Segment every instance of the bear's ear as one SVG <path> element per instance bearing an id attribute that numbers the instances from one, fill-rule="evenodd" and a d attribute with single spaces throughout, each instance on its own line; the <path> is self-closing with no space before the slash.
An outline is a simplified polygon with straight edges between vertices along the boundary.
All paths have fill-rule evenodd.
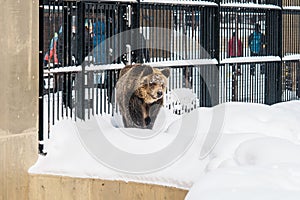
<path id="1" fill-rule="evenodd" d="M 147 76 L 142 79 L 142 84 L 144 85 L 148 85 L 149 81 L 148 77 Z"/>
<path id="2" fill-rule="evenodd" d="M 143 72 L 142 77 L 148 76 L 152 74 L 153 74 L 153 68 L 149 66 L 145 65 L 143 67 Z"/>
<path id="3" fill-rule="evenodd" d="M 164 68 L 166 69 L 161 70 L 161 72 L 167 79 L 170 75 L 170 69 L 168 68 Z"/>
<path id="4" fill-rule="evenodd" d="M 145 65 L 134 65 L 136 66 L 132 67 L 131 73 L 136 76 L 143 77 L 147 76 L 153 73 L 153 71 L 152 67 Z"/>

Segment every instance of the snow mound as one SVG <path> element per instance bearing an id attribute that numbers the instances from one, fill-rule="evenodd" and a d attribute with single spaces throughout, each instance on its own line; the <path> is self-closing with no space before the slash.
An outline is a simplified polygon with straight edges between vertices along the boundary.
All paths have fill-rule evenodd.
<path id="1" fill-rule="evenodd" d="M 299 166 L 289 167 L 283 166 L 280 168 L 240 167 L 224 168 L 218 169 L 203 176 L 199 180 L 191 189 L 186 197 L 186 200 L 197 200 L 201 199 L 206 200 L 218 200 L 222 199 L 229 200 L 241 200 L 239 199 L 248 200 L 280 200 L 284 199 L 293 200 L 299 199 L 300 195 L 300 181 L 299 183 L 300 175 L 293 172 L 300 170 Z"/>
<path id="2" fill-rule="evenodd" d="M 35 165 L 30 168 L 29 172 L 35 174 L 47 174 L 87 178 L 95 178 L 111 180 L 131 181 L 177 187 L 190 190 L 186 198 L 187 200 L 200 199 L 228 199 L 233 200 L 242 199 L 246 200 L 255 199 L 272 200 L 286 199 L 291 200 L 300 199 L 300 127 L 299 123 L 300 115 L 300 101 L 291 101 L 270 106 L 266 105 L 247 103 L 226 103 L 210 108 L 198 108 L 187 115 L 176 115 L 166 109 L 159 116 L 154 130 L 132 130 L 131 135 L 126 135 L 121 127 L 117 126 L 116 119 L 106 116 L 98 116 L 84 122 L 79 121 L 75 122 L 67 119 L 60 121 L 51 128 L 51 138 L 46 143 L 48 154 L 39 158 Z M 93 134 L 97 134 L 95 127 L 101 129 L 105 138 L 120 149 L 139 155 L 146 155 L 169 147 L 176 138 L 182 126 L 188 121 L 191 126 L 197 126 L 194 130 L 187 126 L 184 136 L 188 137 L 191 135 L 190 130 L 195 131 L 193 139 L 187 147 L 173 162 L 158 170 L 142 174 L 128 173 L 116 170 L 106 165 L 95 158 L 84 145 L 78 133 L 78 129 L 84 132 L 86 138 L 92 138 Z M 205 147 L 208 154 L 201 158 L 200 153 Z M 113 160 L 115 155 L 112 151 L 105 151 Z M 100 142 L 94 141 L 96 147 Z M 178 145 L 174 151 L 182 146 Z M 143 140 L 137 138 L 143 136 Z"/>
<path id="3" fill-rule="evenodd" d="M 269 166 L 287 163 L 294 164 L 300 164 L 300 159 L 297 159 L 300 154 L 300 145 L 298 145 L 285 139 L 276 138 L 272 137 L 262 137 L 264 138 L 259 138 L 251 140 L 241 143 L 235 152 L 235 159 L 239 165 L 264 165 L 262 166 L 271 165 Z"/>

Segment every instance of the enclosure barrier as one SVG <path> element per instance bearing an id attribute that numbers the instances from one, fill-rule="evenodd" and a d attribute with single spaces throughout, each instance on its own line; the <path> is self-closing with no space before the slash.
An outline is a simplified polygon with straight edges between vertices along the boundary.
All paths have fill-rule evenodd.
<path id="1" fill-rule="evenodd" d="M 80 1 L 42 0 L 40 6 L 40 78 L 40 109 L 39 128 L 40 152 L 44 153 L 43 140 L 50 137 L 52 124 L 63 118 L 71 118 L 75 120 L 84 120 L 89 118 L 93 115 L 113 115 L 116 110 L 114 94 L 114 88 L 119 76 L 119 71 L 125 64 L 136 63 L 145 63 L 155 67 L 167 67 L 171 69 L 165 106 L 172 109 L 174 113 L 181 114 L 201 106 L 207 107 L 230 101 L 251 102 L 267 104 L 273 104 L 278 102 L 299 99 L 300 59 L 300 1 L 263 0 L 243 1 L 226 0 L 206 1 L 185 1 L 181 0 L 169 1 L 142 0 L 114 1 Z M 186 88 L 195 94 L 195 100 L 189 105 L 182 105 L 171 97 L 172 91 L 180 88 Z"/>

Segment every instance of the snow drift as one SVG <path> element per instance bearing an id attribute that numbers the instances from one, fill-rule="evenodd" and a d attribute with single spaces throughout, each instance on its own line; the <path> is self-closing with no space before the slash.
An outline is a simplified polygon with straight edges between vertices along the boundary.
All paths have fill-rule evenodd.
<path id="1" fill-rule="evenodd" d="M 190 190 L 186 198 L 190 200 L 195 199 L 247 199 L 300 199 L 300 127 L 299 123 L 300 115 L 300 101 L 291 101 L 270 106 L 261 104 L 243 103 L 226 103 L 210 108 L 199 108 L 193 112 L 197 112 L 197 117 L 193 123 L 197 125 L 195 136 L 190 145 L 176 160 L 165 167 L 149 173 L 137 174 L 122 172 L 113 169 L 100 162 L 84 147 L 78 133 L 76 122 L 67 119 L 59 122 L 51 129 L 52 133 L 47 145 L 48 155 L 39 157 L 35 165 L 30 168 L 29 172 L 35 174 L 44 174 L 113 180 L 132 181 L 178 187 Z M 163 127 L 159 129 L 158 133 L 141 143 L 136 142 L 133 138 L 128 139 L 120 134 L 119 130 L 116 126 L 116 121 L 108 116 L 98 116 L 93 119 L 103 131 L 105 136 L 113 143 L 126 150 L 143 154 L 159 150 L 167 146 L 169 141 L 173 140 L 183 118 L 165 111 Z M 215 124 L 220 125 L 216 143 L 211 145 L 204 157 L 200 157 L 200 153 L 205 147 L 205 141 Z M 146 130 L 135 130 L 136 132 L 147 136 Z M 220 119 L 214 116 L 223 116 Z M 87 135 L 90 129 L 86 128 Z M 86 121 L 81 124 L 90 123 Z"/>

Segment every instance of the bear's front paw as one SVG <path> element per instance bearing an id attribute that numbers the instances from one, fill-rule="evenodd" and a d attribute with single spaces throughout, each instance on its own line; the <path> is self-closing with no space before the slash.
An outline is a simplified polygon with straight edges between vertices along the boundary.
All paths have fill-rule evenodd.
<path id="1" fill-rule="evenodd" d="M 148 126 L 151 122 L 151 118 L 149 116 L 145 118 L 145 125 Z"/>

